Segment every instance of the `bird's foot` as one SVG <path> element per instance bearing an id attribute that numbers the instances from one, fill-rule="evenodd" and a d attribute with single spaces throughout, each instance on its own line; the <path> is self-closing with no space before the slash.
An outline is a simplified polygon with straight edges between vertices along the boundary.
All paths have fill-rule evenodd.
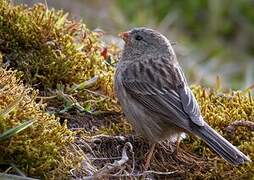
<path id="1" fill-rule="evenodd" d="M 150 166 L 150 162 L 152 158 L 152 157 L 155 147 L 155 145 L 157 144 L 153 143 L 148 152 L 148 155 L 147 155 L 144 167 L 144 171 L 147 171 Z"/>

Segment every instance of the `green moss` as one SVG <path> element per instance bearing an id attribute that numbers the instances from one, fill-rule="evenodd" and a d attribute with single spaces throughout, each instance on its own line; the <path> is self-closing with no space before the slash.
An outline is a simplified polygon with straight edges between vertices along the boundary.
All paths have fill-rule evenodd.
<path id="1" fill-rule="evenodd" d="M 19 99 L 20 99 L 11 110 L 8 114 L 1 118 L 0 123 L 0 134 L 7 130 L 20 124 L 25 121 L 30 120 L 34 121 L 33 125 L 14 136 L 10 139 L 0 142 L 0 150 L 1 154 L 0 158 L 0 162 L 13 163 L 27 175 L 35 177 L 54 178 L 65 178 L 70 174 L 70 170 L 74 168 L 78 168 L 81 162 L 85 157 L 80 156 L 77 150 L 73 148 L 75 133 L 67 129 L 65 125 L 62 126 L 54 116 L 48 114 L 43 110 L 45 105 L 36 103 L 35 98 L 37 93 L 33 90 L 24 86 L 16 76 L 16 71 L 10 71 L 0 68 L 0 112 L 4 111 L 11 104 Z"/>
<path id="2" fill-rule="evenodd" d="M 109 125 L 105 127 L 106 126 L 102 126 L 98 131 L 99 134 L 116 135 L 120 135 L 119 134 L 123 135 L 123 134 L 125 135 L 133 133 L 133 130 L 131 125 L 125 121 L 122 121 L 118 123 L 112 123 Z"/>
<path id="3" fill-rule="evenodd" d="M 0 51 L 3 55 L 4 63 L 9 62 L 9 66 L 23 72 L 23 78 L 24 82 L 33 86 L 40 90 L 55 89 L 59 83 L 67 87 L 69 87 L 75 84 L 79 84 L 96 76 L 100 77 L 95 84 L 90 89 L 99 91 L 104 95 L 112 97 L 112 81 L 113 67 L 108 65 L 101 54 L 102 48 L 102 44 L 98 39 L 96 33 L 92 32 L 83 24 L 69 19 L 67 14 L 62 11 L 51 10 L 47 10 L 43 5 L 39 4 L 31 8 L 24 5 L 13 6 L 8 1 L 3 0 L 0 5 Z M 111 110 L 116 108 L 116 103 L 112 105 L 113 102 L 108 99 L 101 101 L 100 97 L 85 92 L 78 97 L 85 100 L 89 97 L 100 103 L 95 104 L 95 108 L 107 110 Z"/>
<path id="4" fill-rule="evenodd" d="M 192 90 L 196 97 L 200 105 L 203 116 L 206 121 L 221 134 L 233 144 L 239 148 L 243 152 L 249 156 L 253 161 L 254 157 L 254 132 L 247 127 L 237 127 L 233 133 L 227 131 L 226 128 L 233 122 L 242 120 L 254 122 L 254 103 L 253 98 L 249 92 L 234 91 L 222 92 L 215 90 L 209 89 L 199 86 L 192 86 Z M 209 149 L 205 144 L 205 143 L 196 138 L 190 137 L 184 141 L 188 149 L 192 149 L 192 151 L 203 157 L 208 159 L 207 163 L 209 168 L 205 168 L 206 173 L 198 171 L 192 172 L 187 175 L 192 178 L 196 177 L 218 179 L 230 178 L 228 177 L 231 176 L 237 179 L 250 179 L 254 177 L 254 162 L 241 165 L 238 167 L 234 167 L 230 165 Z"/>
<path id="5" fill-rule="evenodd" d="M 24 81 L 43 91 L 57 88 L 57 84 L 62 84 L 64 92 L 69 94 L 78 101 L 80 105 L 89 111 L 121 111 L 114 97 L 112 79 L 114 72 L 114 68 L 108 65 L 101 53 L 102 46 L 95 34 L 87 29 L 84 24 L 67 19 L 67 15 L 61 11 L 47 10 L 41 5 L 37 5 L 31 8 L 22 5 L 14 6 L 3 0 L 0 5 L 0 50 L 3 54 L 3 62 L 22 72 Z M 22 100 L 9 115 L 0 122 L 0 133 L 23 122 L 28 119 L 32 119 L 36 121 L 33 125 L 18 135 L 0 145 L 0 149 L 3 154 L 0 158 L 1 161 L 13 162 L 30 175 L 45 177 L 63 177 L 75 163 L 79 164 L 80 156 L 70 151 L 68 144 L 73 142 L 74 134 L 64 126 L 60 126 L 56 118 L 45 113 L 41 104 L 35 103 L 34 99 L 36 92 L 30 89 L 26 90 L 25 86 L 19 82 L 15 72 L 0 69 L 0 110 L 4 109 L 23 94 Z M 245 92 L 236 91 L 222 92 L 204 88 L 200 86 L 193 86 L 192 89 L 200 105 L 204 118 L 207 122 L 252 159 L 254 159 L 254 134 L 247 127 L 238 127 L 234 133 L 228 133 L 225 129 L 231 122 L 242 120 L 254 121 L 254 101 L 252 96 Z M 238 167 L 232 167 L 214 153 L 200 140 L 190 137 L 183 142 L 187 152 L 191 151 L 207 160 L 205 166 L 191 172 L 187 171 L 186 176 L 190 178 L 209 178 L 218 179 L 233 176 L 239 179 L 250 179 L 254 173 L 254 166 L 252 162 Z M 119 134 L 129 134 L 132 130 L 129 124 L 120 121 L 111 123 L 104 127 L 99 127 L 97 133 L 103 133 L 112 135 Z M 91 79 L 96 76 L 100 78 L 91 86 L 84 88 L 73 90 L 76 85 Z M 108 52 L 113 58 L 117 56 L 118 50 L 114 47 L 109 47 Z M 63 106 L 58 101 L 56 106 Z"/>

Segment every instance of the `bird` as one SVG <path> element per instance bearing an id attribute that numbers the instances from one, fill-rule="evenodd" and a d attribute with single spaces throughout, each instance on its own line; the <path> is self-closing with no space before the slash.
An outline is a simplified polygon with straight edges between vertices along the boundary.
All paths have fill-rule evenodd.
<path id="1" fill-rule="evenodd" d="M 152 143 L 145 166 L 145 170 L 149 168 L 150 161 L 155 147 L 155 144 L 166 139 L 172 142 L 180 141 L 186 134 L 191 134 L 200 138 L 204 141 L 219 155 L 230 164 L 237 165 L 250 161 L 249 157 L 244 154 L 212 128 L 205 121 L 202 116 L 200 108 L 194 95 L 189 87 L 185 76 L 170 42 L 164 35 L 155 30 L 144 27 L 138 27 L 119 34 L 125 42 L 120 59 L 116 67 L 116 71 L 114 77 L 114 91 L 119 102 L 127 119 L 134 127 L 135 131 Z"/>

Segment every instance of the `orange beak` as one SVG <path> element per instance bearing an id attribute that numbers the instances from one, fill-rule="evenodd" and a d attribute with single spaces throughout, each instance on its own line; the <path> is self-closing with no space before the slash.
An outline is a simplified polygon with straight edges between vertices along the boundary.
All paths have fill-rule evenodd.
<path id="1" fill-rule="evenodd" d="M 120 36 L 126 43 L 127 41 L 129 36 L 129 32 L 127 31 L 125 32 L 123 32 L 119 34 L 119 38 Z"/>

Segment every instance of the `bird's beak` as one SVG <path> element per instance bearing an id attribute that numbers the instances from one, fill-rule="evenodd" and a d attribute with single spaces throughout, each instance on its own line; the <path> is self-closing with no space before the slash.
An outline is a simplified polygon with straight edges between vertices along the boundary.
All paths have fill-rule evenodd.
<path id="1" fill-rule="evenodd" d="M 125 32 L 123 32 L 119 34 L 119 38 L 120 36 L 126 43 L 127 41 L 129 36 L 129 32 L 127 31 Z"/>

